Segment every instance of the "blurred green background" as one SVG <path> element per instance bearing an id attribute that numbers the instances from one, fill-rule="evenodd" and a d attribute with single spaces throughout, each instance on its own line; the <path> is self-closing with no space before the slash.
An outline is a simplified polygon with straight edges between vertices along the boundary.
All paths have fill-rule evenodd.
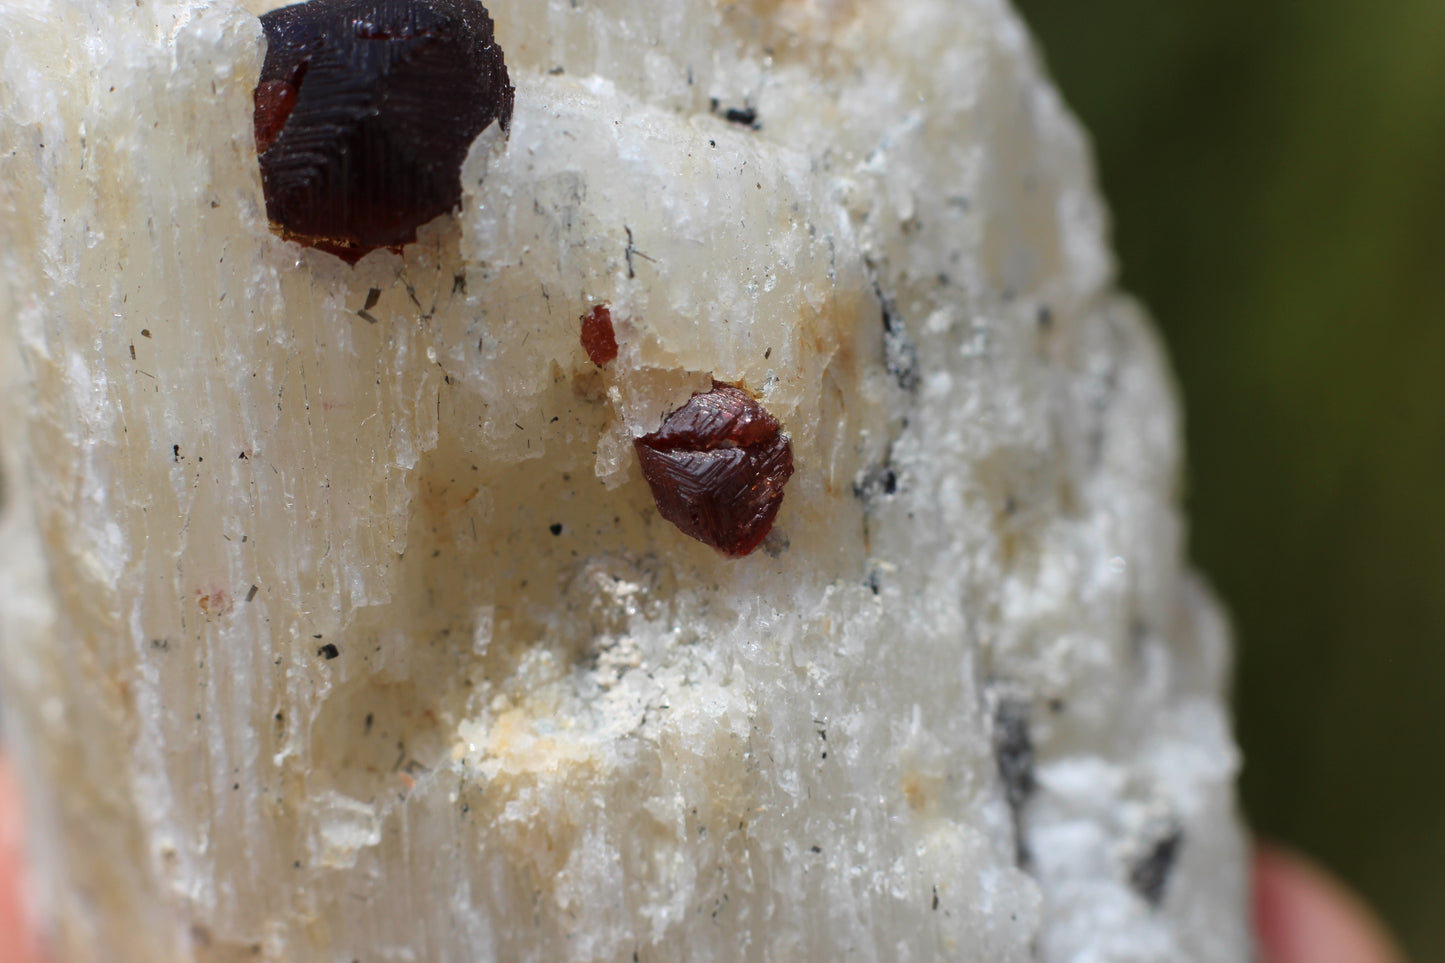
<path id="1" fill-rule="evenodd" d="M 1445 362 L 1445 3 L 1440 0 L 1090 0 L 1016 0 L 1035 31 L 1059 86 L 1094 138 L 1102 185 L 1112 207 L 1124 285 L 1149 304 L 1168 341 L 1186 404 L 1192 553 L 1233 612 L 1238 641 L 1235 699 L 1245 761 L 1243 804 L 1256 831 L 1306 849 L 1359 888 L 1395 928 L 1416 963 L 1445 962 L 1445 699 Z"/>

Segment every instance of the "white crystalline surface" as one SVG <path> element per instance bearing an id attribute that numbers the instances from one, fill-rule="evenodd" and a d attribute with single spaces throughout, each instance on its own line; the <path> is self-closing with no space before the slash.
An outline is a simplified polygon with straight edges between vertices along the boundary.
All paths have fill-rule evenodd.
<path id="1" fill-rule="evenodd" d="M 499 0 L 490 7 L 518 94 L 509 138 L 484 133 L 465 166 L 465 203 L 399 254 L 379 250 L 352 267 L 274 236 L 265 219 L 251 120 L 265 3 L 234 0 L 5 0 L 0 5 L 0 364 L 5 501 L 0 556 L 5 731 L 29 794 L 37 890 L 60 961 L 1239 961 L 1247 959 L 1242 838 L 1232 805 L 1237 757 L 1223 704 L 1229 645 L 1219 610 L 1183 562 L 1178 411 L 1160 347 L 1138 308 L 1118 294 L 1084 140 L 1046 80 L 1019 20 L 1000 0 Z M 740 561 L 690 540 L 658 516 L 630 443 L 713 378 L 751 389 L 791 434 L 796 470 L 768 542 Z M 579 319 L 596 302 L 611 305 L 621 355 L 599 370 L 579 346 Z"/>

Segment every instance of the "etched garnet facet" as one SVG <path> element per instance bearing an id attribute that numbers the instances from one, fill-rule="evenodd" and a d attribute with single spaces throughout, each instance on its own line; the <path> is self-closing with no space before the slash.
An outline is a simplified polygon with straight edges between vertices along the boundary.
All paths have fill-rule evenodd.
<path id="1" fill-rule="evenodd" d="M 609 307 L 599 304 L 581 318 L 580 341 L 589 358 L 594 364 L 601 366 L 615 360 L 619 353 Z"/>
<path id="2" fill-rule="evenodd" d="M 274 229 L 289 239 L 330 251 L 352 263 L 377 247 L 397 247 L 415 240 L 417 227 L 459 205 L 461 194 L 460 167 L 473 140 L 492 123 L 509 126 L 514 96 L 501 49 L 494 43 L 492 20 L 478 0 L 311 0 L 262 15 L 268 49 L 255 95 L 255 128 L 267 213 Z"/>
<path id="3" fill-rule="evenodd" d="M 731 556 L 742 557 L 756 549 L 771 529 L 782 500 L 784 486 L 793 473 L 792 444 L 775 418 L 741 388 L 715 381 L 711 390 L 697 394 L 666 418 L 659 430 L 634 440 L 635 449 L 660 514 L 686 534 Z"/>

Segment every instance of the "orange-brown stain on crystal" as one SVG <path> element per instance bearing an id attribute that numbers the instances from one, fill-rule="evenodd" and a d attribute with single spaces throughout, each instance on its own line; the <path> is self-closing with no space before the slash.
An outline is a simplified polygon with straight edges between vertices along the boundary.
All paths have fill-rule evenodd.
<path id="1" fill-rule="evenodd" d="M 699 393 L 665 419 L 659 430 L 634 440 L 635 449 L 660 514 L 690 536 L 732 557 L 751 554 L 769 533 L 782 501 L 784 486 L 793 473 L 792 444 L 776 419 L 749 394 L 736 386 L 714 381 L 710 391 Z"/>
<path id="2" fill-rule="evenodd" d="M 595 365 L 602 366 L 616 359 L 619 352 L 609 308 L 605 305 L 599 304 L 581 318 L 580 341 L 589 358 Z"/>

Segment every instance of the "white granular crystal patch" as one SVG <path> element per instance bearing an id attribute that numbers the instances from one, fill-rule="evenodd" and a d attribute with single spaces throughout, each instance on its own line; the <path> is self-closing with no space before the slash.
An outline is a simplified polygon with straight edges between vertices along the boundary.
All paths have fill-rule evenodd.
<path id="1" fill-rule="evenodd" d="M 1018 17 L 999 0 L 498 0 L 490 8 L 517 94 L 510 132 L 484 132 L 462 168 L 464 203 L 399 253 L 377 250 L 352 267 L 268 230 L 251 124 L 265 0 L 152 0 L 122 9 L 85 0 L 0 5 L 0 454 L 0 664 L 7 737 L 29 795 L 37 889 L 57 958 L 70 961 L 351 960 L 504 961 L 1238 961 L 1248 958 L 1243 846 L 1231 788 L 1238 764 L 1223 700 L 1229 670 L 1228 627 L 1184 560 L 1178 409 L 1161 349 L 1139 308 L 1118 293 L 1085 142 L 1044 75 Z M 771 536 L 748 558 L 728 559 L 659 518 L 631 443 L 714 379 L 749 388 L 791 437 L 795 467 Z M 608 304 L 620 354 L 603 368 L 579 344 L 580 317 Z"/>
<path id="2" fill-rule="evenodd" d="M 315 831 L 311 846 L 311 856 L 318 865 L 331 869 L 348 869 L 355 866 L 359 851 L 376 845 L 381 841 L 381 826 L 373 806 L 330 791 L 317 798 L 314 805 Z"/>

